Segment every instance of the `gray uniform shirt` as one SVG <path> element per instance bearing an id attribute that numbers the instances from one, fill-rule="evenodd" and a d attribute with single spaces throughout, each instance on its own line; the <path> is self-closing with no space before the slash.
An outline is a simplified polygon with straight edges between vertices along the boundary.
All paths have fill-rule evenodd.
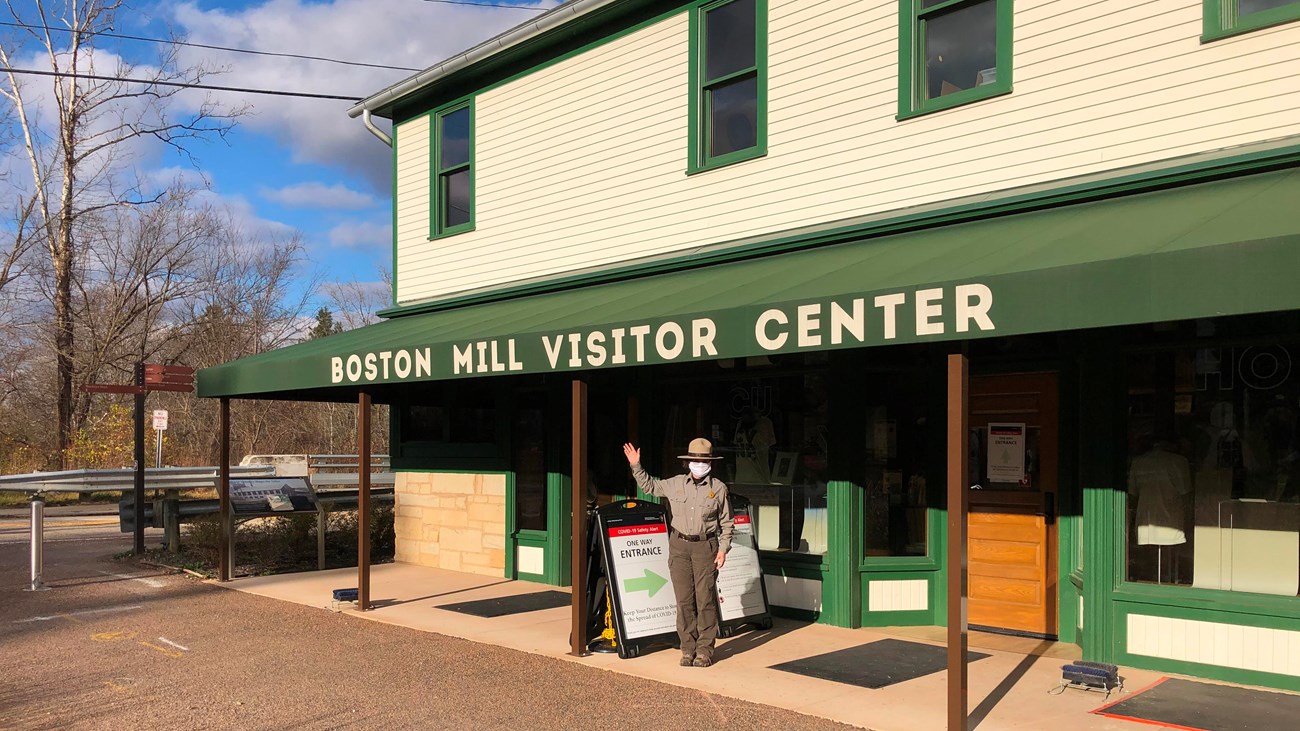
<path id="1" fill-rule="evenodd" d="M 664 479 L 652 477 L 639 463 L 631 466 L 634 477 L 642 490 L 650 495 L 667 499 L 671 516 L 671 528 L 687 536 L 716 535 L 719 541 L 719 551 L 727 552 L 733 536 L 734 524 L 727 487 L 724 483 L 708 475 L 703 481 L 697 482 L 688 473 Z"/>

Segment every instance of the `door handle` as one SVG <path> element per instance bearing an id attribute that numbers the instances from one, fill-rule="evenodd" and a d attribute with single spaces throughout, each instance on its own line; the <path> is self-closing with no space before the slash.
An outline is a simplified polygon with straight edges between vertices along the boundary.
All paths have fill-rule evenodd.
<path id="1" fill-rule="evenodd" d="M 1056 520 L 1055 494 L 1050 492 L 1043 492 L 1043 514 L 1045 518 L 1045 523 L 1049 525 L 1054 524 Z"/>

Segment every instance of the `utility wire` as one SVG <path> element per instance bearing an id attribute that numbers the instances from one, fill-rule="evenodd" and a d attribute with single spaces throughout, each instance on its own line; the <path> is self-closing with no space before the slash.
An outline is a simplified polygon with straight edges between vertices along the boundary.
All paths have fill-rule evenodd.
<path id="1" fill-rule="evenodd" d="M 225 91 L 277 96 L 348 101 L 357 102 L 363 97 L 320 94 L 311 93 L 237 87 L 216 86 L 192 83 L 142 79 L 64 72 L 9 68 L 2 68 L 5 73 L 22 74 L 131 83 L 147 85 L 197 89 L 217 91 Z"/>
<path id="2" fill-rule="evenodd" d="M 480 7 L 501 8 L 523 10 L 534 12 L 544 12 L 552 8 L 536 8 L 524 6 L 483 2 L 474 2 L 467 0 L 423 0 L 427 2 L 454 5 L 476 6 Z"/>
<path id="3" fill-rule="evenodd" d="M 87 31 L 86 35 L 161 44 L 184 46 L 238 53 L 319 61 L 355 66 L 416 72 L 423 69 L 348 61 L 318 56 L 262 51 L 189 42 L 103 32 Z M 20 28 L 30 30 L 39 30 L 72 33 L 72 29 L 50 26 L 0 21 L 0 26 Z"/>

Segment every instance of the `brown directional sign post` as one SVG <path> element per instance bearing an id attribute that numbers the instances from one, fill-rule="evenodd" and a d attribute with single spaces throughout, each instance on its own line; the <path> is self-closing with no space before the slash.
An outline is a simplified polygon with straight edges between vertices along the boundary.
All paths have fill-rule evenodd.
<path id="1" fill-rule="evenodd" d="M 138 555 L 144 552 L 144 488 L 145 480 L 144 445 L 144 430 L 145 398 L 149 392 L 158 391 L 191 393 L 194 389 L 194 368 L 172 365 L 147 364 L 141 362 L 134 366 L 134 384 L 85 384 L 82 388 L 85 392 L 100 393 L 133 394 L 135 398 L 134 421 L 134 459 L 135 463 L 134 496 L 134 554 Z"/>

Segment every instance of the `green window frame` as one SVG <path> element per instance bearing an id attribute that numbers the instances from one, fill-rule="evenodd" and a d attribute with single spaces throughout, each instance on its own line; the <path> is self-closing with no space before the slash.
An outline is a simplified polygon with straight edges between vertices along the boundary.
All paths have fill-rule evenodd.
<path id="1" fill-rule="evenodd" d="M 768 0 L 715 0 L 701 3 L 692 8 L 689 21 L 690 85 L 689 109 L 690 131 L 688 146 L 688 175 L 767 155 L 767 28 Z M 752 63 L 710 74 L 708 32 L 710 19 L 720 17 L 714 13 L 727 6 L 753 3 L 755 36 Z M 723 90 L 740 89 L 747 84 L 754 85 L 754 144 L 715 154 L 714 99 Z"/>
<path id="2" fill-rule="evenodd" d="M 1012 92 L 1013 50 L 1013 0 L 901 0 L 899 26 L 899 99 L 897 119 L 901 120 L 1006 94 Z M 932 96 L 929 87 L 937 80 L 941 85 L 949 83 L 928 70 L 926 40 L 930 25 L 943 22 L 945 18 L 955 18 L 957 14 L 993 4 L 995 13 L 995 35 L 994 66 L 982 69 L 972 79 L 975 85 Z M 994 78 L 987 81 L 981 79 L 991 69 Z M 942 54 L 935 56 L 942 62 Z"/>
<path id="3" fill-rule="evenodd" d="M 1277 4 L 1273 7 L 1260 8 L 1259 5 L 1275 5 L 1268 0 L 1261 3 L 1257 0 L 1203 0 L 1203 30 L 1201 41 L 1208 42 L 1249 32 L 1293 21 L 1300 20 L 1300 0 Z"/>
<path id="4" fill-rule="evenodd" d="M 473 98 L 459 101 L 433 112 L 431 121 L 430 168 L 432 179 L 430 187 L 430 238 L 440 238 L 475 229 L 475 120 Z M 457 129 L 457 134 L 462 133 L 466 149 L 460 150 L 457 145 L 449 141 L 445 132 L 449 124 L 459 127 L 465 124 L 465 129 Z M 465 206 L 453 210 L 451 197 L 458 192 L 464 195 Z"/>

